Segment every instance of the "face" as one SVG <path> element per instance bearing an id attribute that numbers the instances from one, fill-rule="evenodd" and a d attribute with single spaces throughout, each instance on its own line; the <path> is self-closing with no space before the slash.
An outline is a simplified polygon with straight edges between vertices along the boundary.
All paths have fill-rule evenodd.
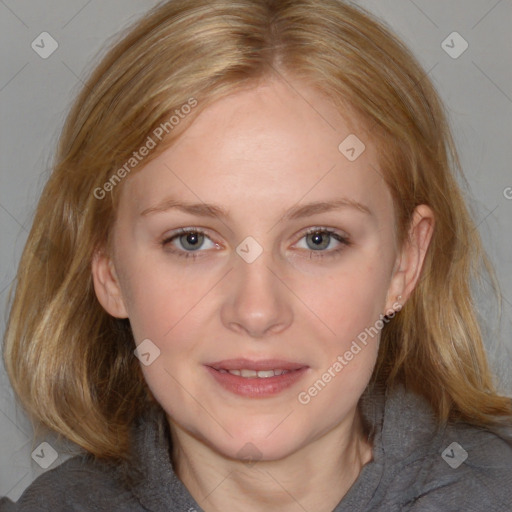
<path id="1" fill-rule="evenodd" d="M 247 442 L 257 447 L 263 460 L 274 460 L 290 454 L 351 422 L 359 398 L 367 385 L 376 360 L 382 317 L 392 308 L 398 294 L 405 295 L 404 275 L 395 241 L 392 199 L 378 170 L 378 155 L 370 140 L 364 140 L 367 149 L 352 162 L 337 148 L 350 133 L 364 137 L 318 92 L 296 82 L 293 89 L 281 81 L 269 81 L 252 89 L 238 92 L 207 107 L 172 147 L 124 182 L 113 237 L 113 255 L 96 258 L 93 268 L 97 296 L 110 314 L 129 317 L 137 345 L 143 342 L 152 363 L 142 367 L 149 387 L 167 413 L 172 428 L 188 434 L 227 457 L 237 458 Z"/>

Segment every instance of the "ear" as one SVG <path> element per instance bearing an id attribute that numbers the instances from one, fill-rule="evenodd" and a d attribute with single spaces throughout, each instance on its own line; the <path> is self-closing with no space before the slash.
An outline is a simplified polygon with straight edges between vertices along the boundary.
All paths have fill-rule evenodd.
<path id="1" fill-rule="evenodd" d="M 125 306 L 113 260 L 102 250 L 98 250 L 94 255 L 92 261 L 92 275 L 95 292 L 99 302 L 108 313 L 113 316 L 119 318 L 128 318 L 127 310 Z"/>
<path id="2" fill-rule="evenodd" d="M 386 311 L 393 309 L 398 310 L 397 304 L 403 305 L 407 300 L 413 291 L 418 281 L 424 261 L 426 253 L 430 243 L 434 229 L 435 220 L 433 212 L 427 205 L 419 205 L 414 211 L 409 230 L 408 237 L 404 242 L 403 246 L 400 250 L 396 260 L 393 274 L 388 292 L 386 303 Z M 401 300 L 397 298 L 401 296 Z"/>

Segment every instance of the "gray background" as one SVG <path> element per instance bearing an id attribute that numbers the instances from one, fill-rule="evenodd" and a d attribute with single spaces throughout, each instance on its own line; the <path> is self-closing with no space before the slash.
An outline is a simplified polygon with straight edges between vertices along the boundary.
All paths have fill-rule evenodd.
<path id="1" fill-rule="evenodd" d="M 476 304 L 485 323 L 486 342 L 492 366 L 499 378 L 498 385 L 503 392 L 512 395 L 512 255 L 511 247 L 512 223 L 512 145 L 510 140 L 512 113 L 512 33 L 510 29 L 512 18 L 512 0 L 369 0 L 357 2 L 373 11 L 389 24 L 415 53 L 434 82 L 447 105 L 465 172 L 471 187 L 471 207 L 488 251 L 495 265 L 502 288 L 503 308 L 501 319 L 496 316 L 496 307 L 484 292 Z M 0 306 L 2 310 L 0 330 L 4 332 L 8 293 L 29 228 L 37 200 L 48 174 L 52 155 L 65 115 L 85 76 L 97 60 L 98 53 L 111 36 L 156 4 L 156 0 L 49 0 L 41 3 L 31 0 L 0 0 L 0 28 L 2 64 L 0 82 L 1 133 L 0 246 Z M 33 479 L 44 471 L 30 456 L 40 442 L 48 441 L 59 455 L 48 470 L 65 461 L 64 447 L 51 436 L 32 441 L 32 426 L 15 400 L 2 366 L 0 366 L 0 494 L 16 500 Z M 60 46 L 48 59 L 42 59 L 30 46 L 42 32 L 49 32 Z M 468 49 L 456 60 L 447 54 L 440 44 L 455 30 L 469 43 Z M 455 50 L 460 47 L 455 39 Z"/>

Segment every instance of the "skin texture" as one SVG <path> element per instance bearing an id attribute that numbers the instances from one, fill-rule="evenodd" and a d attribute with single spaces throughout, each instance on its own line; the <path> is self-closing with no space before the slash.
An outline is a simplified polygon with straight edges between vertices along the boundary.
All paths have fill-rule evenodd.
<path id="1" fill-rule="evenodd" d="M 269 510 L 332 510 L 358 476 L 362 466 L 372 459 L 371 446 L 365 438 L 356 405 L 373 372 L 380 336 L 375 336 L 306 406 L 297 397 L 321 377 L 362 331 L 395 306 L 399 295 L 403 304 L 415 286 L 433 228 L 433 214 L 424 204 L 416 209 L 410 232 L 410 242 L 401 248 L 396 247 L 392 198 L 378 170 L 378 150 L 366 139 L 366 150 L 352 163 L 337 148 L 354 129 L 322 94 L 296 81 L 293 88 L 278 79 L 270 79 L 254 87 L 231 95 L 206 108 L 172 147 L 124 182 L 113 237 L 113 252 L 98 251 L 92 264 L 97 299 L 112 316 L 129 317 L 137 344 L 148 338 L 160 349 L 160 357 L 142 370 L 153 394 L 168 414 L 173 440 L 173 466 L 203 510 Z M 309 366 L 298 383 L 271 398 L 240 397 L 218 385 L 203 365 L 216 361 L 241 357 L 255 360 L 279 358 Z M 147 211 L 172 198 L 191 203 L 211 203 L 225 209 L 229 217 L 208 217 L 172 209 Z M 370 214 L 350 205 L 289 220 L 283 217 L 293 207 L 341 198 L 364 205 Z M 183 236 L 161 243 L 186 227 L 202 228 L 207 236 L 194 252 Z M 250 235 L 264 251 L 250 264 L 235 250 Z M 349 240 L 348 245 L 324 234 L 320 251 L 306 232 L 310 228 L 329 228 Z M 259 462 L 253 466 L 244 463 L 248 450 Z M 198 258 L 182 256 L 187 250 Z"/>

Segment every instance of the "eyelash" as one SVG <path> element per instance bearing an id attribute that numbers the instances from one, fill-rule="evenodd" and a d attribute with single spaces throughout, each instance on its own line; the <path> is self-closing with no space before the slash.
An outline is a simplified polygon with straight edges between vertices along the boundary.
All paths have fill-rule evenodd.
<path id="1" fill-rule="evenodd" d="M 310 259 L 317 258 L 331 258 L 336 256 L 346 248 L 344 247 L 349 247 L 351 243 L 348 237 L 340 234 L 331 228 L 317 227 L 308 229 L 300 238 L 299 241 L 308 235 L 313 234 L 326 234 L 333 238 L 342 245 L 336 249 L 328 251 L 322 250 L 317 251 L 309 250 L 310 254 Z M 184 235 L 191 233 L 203 235 L 209 238 L 206 232 L 200 228 L 192 228 L 180 228 L 178 232 L 166 238 L 161 241 L 161 246 L 165 248 L 174 240 Z M 171 249 L 169 251 L 179 257 L 197 259 L 203 251 L 191 251 Z"/>

